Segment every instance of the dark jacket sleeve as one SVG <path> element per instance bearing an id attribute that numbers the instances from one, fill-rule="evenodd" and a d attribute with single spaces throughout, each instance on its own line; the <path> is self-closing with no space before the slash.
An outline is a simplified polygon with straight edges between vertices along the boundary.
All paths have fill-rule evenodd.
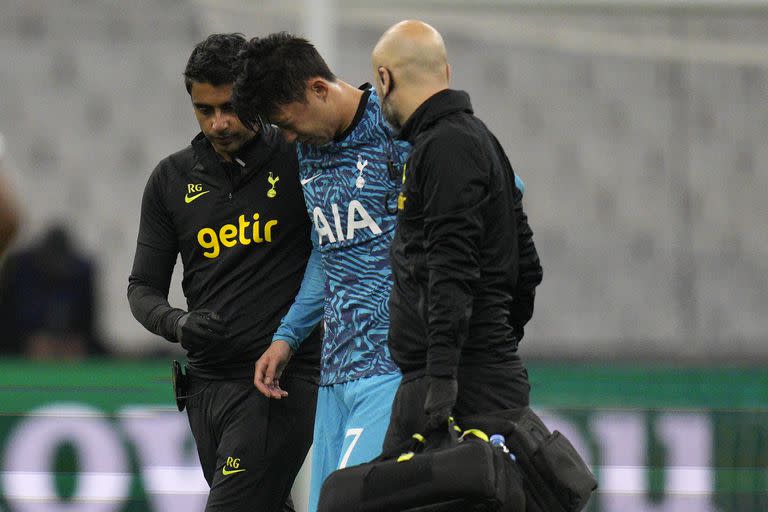
<path id="1" fill-rule="evenodd" d="M 518 277 L 513 289 L 513 300 L 510 310 L 510 321 L 515 331 L 515 339 L 519 342 L 524 337 L 524 327 L 532 317 L 534 309 L 535 289 L 541 283 L 543 276 L 543 271 L 533 239 L 533 232 L 528 222 L 528 218 L 523 207 L 523 192 L 515 186 L 514 208 L 517 222 L 518 256 Z M 514 171 L 502 146 L 496 137 L 492 135 L 493 140 L 501 161 L 510 173 L 514 175 Z"/>
<path id="2" fill-rule="evenodd" d="M 129 278 L 128 299 L 132 314 L 148 330 L 173 342 L 177 341 L 175 337 L 175 325 L 179 317 L 184 314 L 183 310 L 171 307 L 167 299 L 171 279 L 178 252 L 177 235 L 170 215 L 163 203 L 160 169 L 159 166 L 150 178 L 145 189 L 142 201 L 138 240 L 132 271 Z"/>
<path id="3" fill-rule="evenodd" d="M 488 199 L 489 173 L 482 166 L 484 159 L 475 158 L 479 151 L 473 140 L 463 137 L 447 137 L 442 137 L 425 146 L 419 170 L 424 208 L 424 229 L 429 291 L 427 308 L 428 336 L 427 374 L 431 376 L 455 377 L 461 349 L 467 337 L 473 302 L 472 286 L 480 277 L 479 258 L 484 229 L 482 213 L 484 205 Z"/>
<path id="4" fill-rule="evenodd" d="M 528 222 L 528 217 L 524 210 L 522 202 L 522 194 L 516 189 L 515 206 L 515 211 L 517 222 L 517 231 L 519 256 L 518 279 L 513 294 L 513 302 L 510 311 L 510 320 L 515 330 L 515 334 L 518 341 L 522 340 L 524 333 L 524 327 L 532 317 L 534 309 L 535 293 L 536 287 L 541 283 L 543 276 L 543 271 L 533 239 L 533 232 Z"/>

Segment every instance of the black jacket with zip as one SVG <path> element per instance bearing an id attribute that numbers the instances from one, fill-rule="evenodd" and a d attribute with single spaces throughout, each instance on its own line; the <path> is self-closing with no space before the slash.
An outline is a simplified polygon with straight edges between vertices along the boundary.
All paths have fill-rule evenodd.
<path id="1" fill-rule="evenodd" d="M 516 353 L 523 326 L 532 314 L 535 289 L 541 280 L 542 271 L 522 204 L 522 195 L 515 185 L 514 173 L 505 153 L 492 133 L 473 113 L 468 95 L 462 91 L 444 90 L 425 101 L 406 122 L 398 136 L 414 144 L 404 172 L 404 181 L 398 205 L 398 223 L 391 251 L 394 285 L 390 301 L 391 318 L 389 344 L 393 357 L 404 373 L 424 373 L 433 376 L 456 377 L 458 364 L 480 366 L 519 359 Z"/>
<path id="2" fill-rule="evenodd" d="M 149 330 L 174 342 L 174 325 L 180 311 L 168 305 L 167 296 L 174 265 L 180 252 L 183 266 L 183 288 L 188 310 L 208 309 L 220 314 L 228 330 L 227 342 L 187 354 L 191 371 L 198 376 L 217 379 L 252 377 L 255 362 L 270 344 L 272 336 L 299 290 L 311 248 L 310 226 L 299 181 L 295 147 L 286 143 L 277 131 L 269 131 L 248 142 L 233 163 L 222 162 L 201 132 L 188 147 L 162 160 L 150 176 L 144 192 L 136 253 L 127 294 L 133 315 Z M 316 329 L 293 357 L 287 369 L 314 381 L 319 375 L 320 331 Z"/>

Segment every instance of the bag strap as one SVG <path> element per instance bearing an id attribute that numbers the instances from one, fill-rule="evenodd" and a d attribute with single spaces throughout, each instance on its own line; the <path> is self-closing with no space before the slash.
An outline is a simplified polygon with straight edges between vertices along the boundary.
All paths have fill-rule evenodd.
<path id="1" fill-rule="evenodd" d="M 449 417 L 445 430 L 440 429 L 432 432 L 427 435 L 420 433 L 414 433 L 404 446 L 400 455 L 395 459 L 399 462 L 410 460 L 415 454 L 427 452 L 441 449 L 456 445 L 461 441 L 462 431 L 455 421 L 453 417 Z"/>
<path id="2" fill-rule="evenodd" d="M 486 442 L 490 442 L 488 435 L 482 430 L 474 428 L 463 431 L 456 424 L 452 417 L 450 417 L 448 431 L 447 442 L 440 442 L 430 445 L 422 434 L 418 433 L 414 433 L 409 441 L 409 448 L 404 450 L 397 458 L 397 462 L 404 462 L 412 459 L 417 453 L 421 453 L 451 446 L 463 442 L 469 438 L 473 437 Z"/>
<path id="3" fill-rule="evenodd" d="M 461 434 L 460 439 L 463 441 L 466 437 L 471 436 L 475 437 L 486 442 L 490 442 L 488 435 L 484 432 L 482 430 L 473 428 L 474 429 L 469 429 L 465 431 Z"/>

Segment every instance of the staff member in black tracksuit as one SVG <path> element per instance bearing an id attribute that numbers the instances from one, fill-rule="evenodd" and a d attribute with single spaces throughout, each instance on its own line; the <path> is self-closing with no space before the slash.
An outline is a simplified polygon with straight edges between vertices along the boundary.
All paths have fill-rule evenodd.
<path id="1" fill-rule="evenodd" d="M 205 511 L 237 512 L 291 510 L 289 491 L 311 443 L 319 369 L 319 332 L 314 332 L 295 355 L 282 376 L 280 385 L 289 395 L 281 401 L 268 400 L 252 386 L 254 363 L 272 342 L 272 336 L 297 295 L 311 247 L 309 219 L 306 214 L 295 151 L 278 132 L 253 133 L 238 121 L 231 104 L 232 81 L 231 64 L 246 40 L 239 34 L 211 35 L 194 49 L 185 71 L 185 81 L 202 132 L 187 147 L 161 161 L 149 178 L 143 197 L 137 249 L 127 294 L 133 314 L 147 329 L 187 349 L 189 382 L 187 412 L 205 477 L 211 488 Z M 166 297 L 178 252 L 183 260 L 183 287 L 189 311 L 171 307 Z"/>
<path id="2" fill-rule="evenodd" d="M 467 93 L 448 89 L 450 72 L 441 35 L 430 26 L 416 20 L 397 23 L 382 36 L 372 56 L 377 89 L 388 121 L 401 130 L 398 136 L 414 144 L 403 175 L 403 184 L 398 206 L 398 224 L 391 251 L 394 285 L 391 297 L 390 349 L 404 376 L 393 407 L 393 413 L 385 445 L 386 454 L 413 434 L 441 428 L 452 413 L 462 427 L 461 419 L 521 409 L 529 404 L 528 375 L 516 351 L 523 327 L 532 314 L 534 291 L 541 279 L 541 269 L 510 164 L 494 135 L 474 116 Z"/>

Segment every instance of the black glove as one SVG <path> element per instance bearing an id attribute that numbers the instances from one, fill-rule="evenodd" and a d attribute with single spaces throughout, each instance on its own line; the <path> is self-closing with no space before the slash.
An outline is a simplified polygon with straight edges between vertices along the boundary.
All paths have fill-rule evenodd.
<path id="1" fill-rule="evenodd" d="M 199 310 L 186 313 L 179 317 L 175 329 L 176 340 L 188 351 L 193 351 L 198 350 L 207 345 L 218 343 L 225 341 L 227 333 L 221 318 L 217 313 L 207 310 Z"/>
<path id="2" fill-rule="evenodd" d="M 457 380 L 451 377 L 428 377 L 427 392 L 424 405 L 424 411 L 427 417 L 427 421 L 425 431 L 431 431 L 448 428 L 448 420 L 451 415 L 456 402 L 458 389 Z"/>

